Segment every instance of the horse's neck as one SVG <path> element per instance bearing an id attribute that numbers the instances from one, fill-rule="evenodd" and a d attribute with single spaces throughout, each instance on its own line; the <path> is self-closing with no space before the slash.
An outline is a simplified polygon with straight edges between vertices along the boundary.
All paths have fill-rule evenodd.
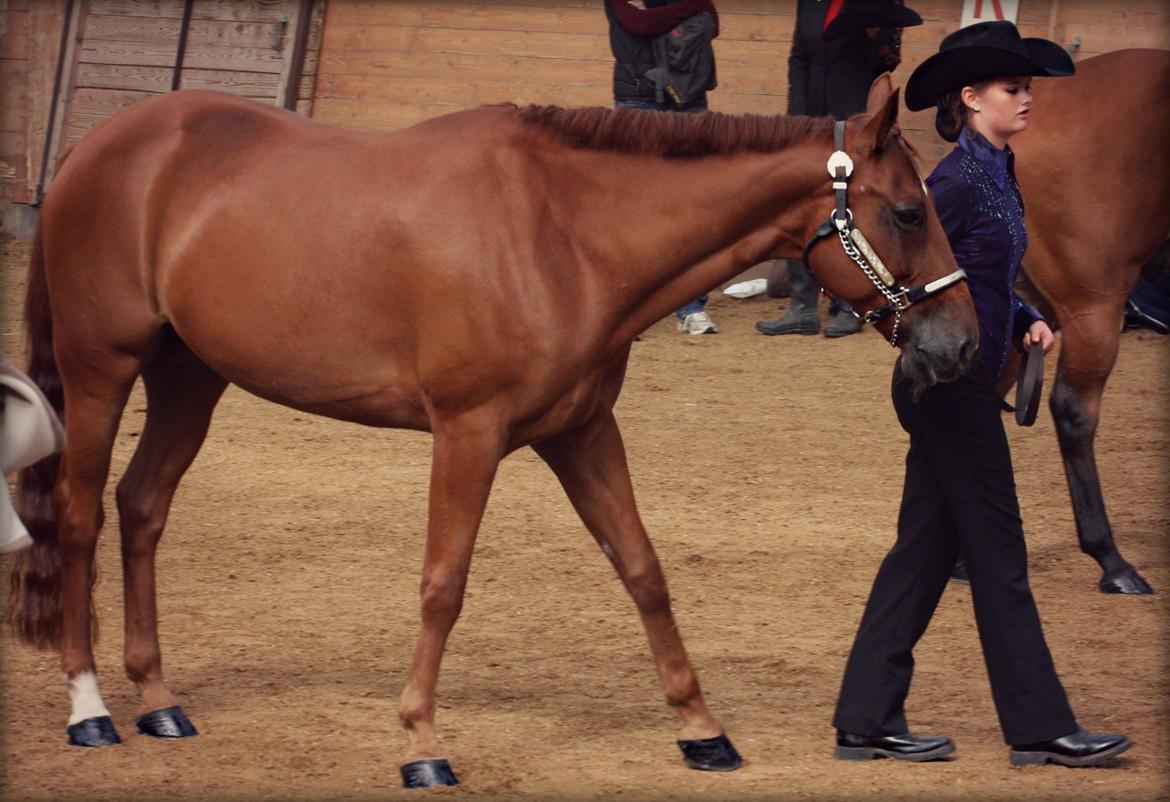
<path id="1" fill-rule="evenodd" d="M 579 208 L 591 211 L 575 217 L 574 234 L 591 255 L 598 282 L 612 296 L 607 301 L 621 329 L 620 336 L 636 333 L 715 286 L 772 255 L 797 258 L 816 205 L 814 198 L 824 194 L 824 210 L 817 208 L 814 215 L 827 214 L 831 206 L 830 183 L 822 165 L 829 148 L 802 144 L 772 154 L 747 153 L 682 160 L 640 157 L 625 160 L 620 178 L 605 182 L 587 179 L 584 197 L 578 196 Z"/>

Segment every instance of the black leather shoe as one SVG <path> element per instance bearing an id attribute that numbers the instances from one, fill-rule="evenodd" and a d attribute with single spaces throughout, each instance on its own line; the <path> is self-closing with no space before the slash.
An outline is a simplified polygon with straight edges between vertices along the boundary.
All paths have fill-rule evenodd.
<path id="1" fill-rule="evenodd" d="M 862 736 L 838 730 L 835 759 L 859 761 L 886 757 L 914 762 L 920 762 L 938 759 L 955 752 L 955 745 L 951 739 L 943 736 L 920 736 L 909 733 L 893 736 L 880 736 L 872 737 Z"/>
<path id="2" fill-rule="evenodd" d="M 1100 734 L 1081 730 L 1076 733 L 1040 743 L 1023 745 L 1011 745 L 1010 762 L 1012 766 L 1040 765 L 1054 763 L 1069 767 L 1083 767 L 1095 765 L 1120 755 L 1132 746 L 1132 742 L 1123 734 Z"/>

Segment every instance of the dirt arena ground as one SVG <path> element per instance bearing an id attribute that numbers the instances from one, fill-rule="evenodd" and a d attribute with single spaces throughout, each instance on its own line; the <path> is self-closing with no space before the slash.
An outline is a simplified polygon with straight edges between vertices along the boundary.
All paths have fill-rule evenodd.
<path id="1" fill-rule="evenodd" d="M 676 613 L 708 700 L 748 762 L 738 773 L 707 774 L 684 769 L 634 608 L 548 472 L 529 450 L 503 463 L 479 538 L 466 604 L 443 666 L 439 723 L 461 787 L 439 792 L 466 799 L 777 800 L 1149 800 L 1170 798 L 1170 683 L 1167 679 L 1170 488 L 1170 337 L 1128 332 L 1109 388 L 1097 452 L 1109 508 L 1122 548 L 1160 593 L 1139 599 L 1098 595 L 1096 564 L 1079 553 L 1055 437 L 1046 409 L 1034 429 L 1010 428 L 1036 595 L 1057 665 L 1082 725 L 1131 734 L 1137 745 L 1124 757 L 1098 769 L 1008 768 L 964 585 L 952 585 L 917 652 L 918 672 L 907 710 L 916 731 L 949 734 L 959 743 L 955 759 L 939 764 L 833 762 L 829 721 L 846 653 L 876 567 L 893 536 L 906 440 L 887 398 L 893 352 L 874 334 L 841 339 L 758 336 L 751 324 L 779 309 L 770 299 L 737 301 L 718 294 L 710 304 L 720 335 L 684 338 L 663 320 L 636 342 L 619 408 L 641 510 L 668 575 Z M 121 587 L 115 510 L 101 544 L 97 602 L 105 635 L 97 648 L 102 691 L 126 743 L 110 750 L 70 749 L 64 741 L 69 701 L 53 657 L 3 639 L 0 787 L 5 800 L 378 800 L 427 797 L 399 789 L 397 763 L 405 741 L 396 722 L 397 702 L 415 635 L 429 464 L 429 436 L 367 429 L 287 411 L 231 388 L 217 411 L 210 438 L 178 494 L 160 556 L 161 628 L 168 677 L 201 734 L 188 742 L 157 742 L 133 734 L 137 697 L 121 672 Z M 19 308 L 27 246 L 6 240 L 0 346 L 12 356 L 20 353 Z M 128 461 L 143 421 L 143 397 L 136 393 L 124 419 L 114 460 L 114 481 Z"/>

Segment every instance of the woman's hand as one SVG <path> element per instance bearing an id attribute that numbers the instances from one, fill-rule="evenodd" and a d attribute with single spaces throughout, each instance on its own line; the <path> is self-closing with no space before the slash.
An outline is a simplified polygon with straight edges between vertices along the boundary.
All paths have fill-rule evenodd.
<path id="1" fill-rule="evenodd" d="M 1039 343 L 1042 347 L 1045 354 L 1049 352 L 1055 343 L 1055 335 L 1045 321 L 1041 320 L 1036 320 L 1029 328 L 1022 338 L 1023 345 L 1026 351 L 1033 343 Z"/>

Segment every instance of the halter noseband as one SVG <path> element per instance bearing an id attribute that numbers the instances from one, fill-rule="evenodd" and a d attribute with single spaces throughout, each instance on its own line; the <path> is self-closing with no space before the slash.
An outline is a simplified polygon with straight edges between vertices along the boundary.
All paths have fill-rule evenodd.
<path id="1" fill-rule="evenodd" d="M 854 227 L 852 214 L 847 203 L 848 179 L 853 170 L 853 162 L 844 151 L 845 121 L 836 121 L 834 128 L 834 151 L 827 163 L 836 197 L 836 205 L 829 217 L 816 231 L 804 248 L 802 259 L 804 266 L 811 271 L 808 260 L 809 253 L 820 240 L 837 235 L 847 256 L 857 264 L 887 301 L 887 305 L 868 311 L 863 317 L 854 310 L 853 314 L 865 324 L 875 323 L 893 313 L 895 319 L 889 340 L 892 347 L 897 345 L 901 314 L 913 304 L 967 279 L 965 271 L 961 268 L 943 277 L 911 289 L 906 289 L 895 279 L 859 229 Z"/>

